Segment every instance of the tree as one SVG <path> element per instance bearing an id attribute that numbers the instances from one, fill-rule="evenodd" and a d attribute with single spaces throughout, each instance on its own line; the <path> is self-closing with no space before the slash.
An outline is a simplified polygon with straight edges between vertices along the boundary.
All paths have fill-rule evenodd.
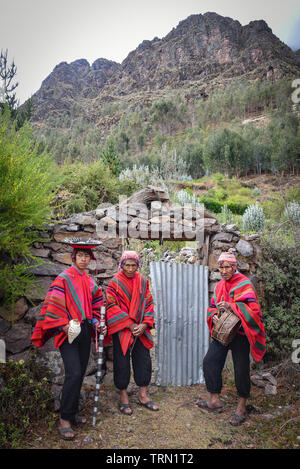
<path id="1" fill-rule="evenodd" d="M 101 154 L 100 157 L 109 167 L 113 175 L 118 176 L 120 172 L 120 161 L 119 157 L 116 152 L 114 143 L 112 139 L 109 139 L 104 150 Z"/>
<path id="2" fill-rule="evenodd" d="M 18 100 L 16 96 L 15 90 L 19 83 L 14 81 L 17 73 L 17 68 L 13 60 L 9 66 L 8 61 L 8 51 L 7 49 L 3 52 L 1 49 L 0 60 L 0 78 L 1 82 L 0 89 L 0 109 L 4 110 L 6 106 L 10 112 L 12 120 L 16 120 L 15 126 L 16 130 L 20 129 L 24 124 L 25 122 L 30 120 L 32 114 L 33 102 L 31 98 L 27 100 L 25 104 L 18 108 Z"/>
<path id="3" fill-rule="evenodd" d="M 231 177 L 234 173 L 238 178 L 242 173 L 246 173 L 249 169 L 250 153 L 249 145 L 243 137 L 236 132 L 226 128 L 215 131 L 208 136 L 204 149 L 203 158 L 204 163 L 207 169 L 212 172 L 221 172 Z"/>
<path id="4" fill-rule="evenodd" d="M 5 52 L 1 50 L 0 59 L 0 67 L 1 89 L 1 104 L 6 104 L 10 111 L 14 111 L 17 106 L 18 102 L 16 95 L 14 91 L 18 86 L 18 82 L 13 83 L 17 72 L 17 68 L 13 60 L 10 66 L 8 63 L 8 51 L 7 48 Z"/>

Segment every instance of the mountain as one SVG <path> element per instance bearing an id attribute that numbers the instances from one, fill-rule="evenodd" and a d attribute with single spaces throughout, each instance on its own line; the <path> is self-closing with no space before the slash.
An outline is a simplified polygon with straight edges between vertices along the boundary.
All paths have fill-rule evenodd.
<path id="1" fill-rule="evenodd" d="M 265 20 L 253 21 L 243 27 L 238 21 L 209 12 L 204 14 L 192 15 L 183 21 L 162 39 L 145 40 L 135 50 L 131 52 L 121 64 L 102 58 L 98 59 L 91 65 L 83 58 L 69 64 L 65 62 L 60 63 L 42 83 L 41 88 L 33 95 L 34 109 L 32 121 L 35 126 L 40 126 L 50 117 L 73 114 L 82 116 L 107 127 L 114 124 L 115 120 L 107 119 L 105 124 L 99 122 L 100 112 L 104 104 L 125 101 L 129 107 L 139 104 L 148 105 L 171 90 L 180 90 L 187 99 L 208 95 L 216 86 L 227 83 L 234 77 L 248 80 L 259 79 L 276 80 L 286 76 L 299 76 L 300 68 L 299 51 L 294 52 L 274 35 Z"/>

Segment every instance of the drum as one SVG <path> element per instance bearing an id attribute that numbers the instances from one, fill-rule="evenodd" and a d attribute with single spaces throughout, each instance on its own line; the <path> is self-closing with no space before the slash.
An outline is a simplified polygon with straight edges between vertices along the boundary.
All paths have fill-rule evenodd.
<path id="1" fill-rule="evenodd" d="M 226 346 L 232 341 L 237 331 L 240 326 L 241 322 L 240 320 L 232 310 L 227 309 L 222 312 L 222 314 L 215 323 L 212 333 L 212 337 L 217 340 L 221 343 Z"/>

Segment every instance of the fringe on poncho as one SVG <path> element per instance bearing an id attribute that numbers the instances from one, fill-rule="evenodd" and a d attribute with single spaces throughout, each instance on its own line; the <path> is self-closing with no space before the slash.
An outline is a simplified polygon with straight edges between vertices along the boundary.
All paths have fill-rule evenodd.
<path id="1" fill-rule="evenodd" d="M 100 314 L 101 306 L 104 305 L 102 291 L 91 277 L 87 273 L 81 274 L 76 268 L 72 266 L 61 273 L 53 282 L 47 294 L 39 315 L 31 340 L 37 347 L 43 346 L 50 338 L 54 336 L 54 346 L 59 348 L 68 336 L 62 331 L 59 328 L 69 323 L 71 319 L 78 319 L 80 323 L 84 320 L 92 321 L 93 318 L 100 319 Z"/>
<path id="2" fill-rule="evenodd" d="M 264 325 L 262 321 L 262 315 L 257 294 L 249 278 L 240 273 L 236 273 L 229 281 L 222 280 L 216 285 L 210 306 L 207 311 L 207 322 L 211 334 L 213 327 L 213 316 L 218 313 L 218 308 L 217 304 L 221 302 L 221 298 L 230 303 L 232 308 L 235 313 L 241 320 L 241 328 L 237 333 L 246 334 L 249 341 L 251 353 L 255 361 L 260 362 L 266 351 L 266 346 Z"/>
<path id="3" fill-rule="evenodd" d="M 154 314 L 153 299 L 149 287 L 149 282 L 140 273 L 136 272 L 134 278 L 129 280 L 123 272 L 118 272 L 109 283 L 106 292 L 106 319 L 108 330 L 108 335 L 105 339 L 105 345 L 111 340 L 111 336 L 115 333 L 119 333 L 120 343 L 124 356 L 134 341 L 134 337 L 129 328 L 131 324 L 136 323 L 138 324 L 143 323 L 147 324 L 147 328 L 142 336 L 138 337 L 147 349 L 153 348 L 153 339 L 151 333 L 154 323 Z"/>

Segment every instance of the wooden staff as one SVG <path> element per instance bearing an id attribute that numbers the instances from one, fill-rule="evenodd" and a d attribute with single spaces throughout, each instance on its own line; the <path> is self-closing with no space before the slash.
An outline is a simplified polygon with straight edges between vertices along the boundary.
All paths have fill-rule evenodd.
<path id="1" fill-rule="evenodd" d="M 96 376 L 96 388 L 95 393 L 93 413 L 92 422 L 92 426 L 95 426 L 96 422 L 96 418 L 98 409 L 98 404 L 100 385 L 101 377 L 102 373 L 103 353 L 103 343 L 104 335 L 103 330 L 105 323 L 105 307 L 103 306 L 102 305 L 101 310 L 100 327 L 99 338 L 99 342 L 97 342 L 97 333 L 96 336 L 96 350 L 98 353 L 97 369 Z"/>

